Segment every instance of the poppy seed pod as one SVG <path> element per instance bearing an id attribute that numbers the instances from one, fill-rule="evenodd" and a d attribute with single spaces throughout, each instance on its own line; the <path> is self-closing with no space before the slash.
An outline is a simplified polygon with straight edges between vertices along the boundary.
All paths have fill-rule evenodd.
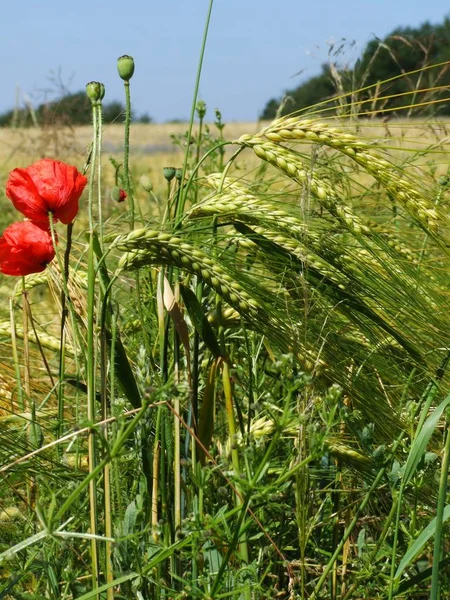
<path id="1" fill-rule="evenodd" d="M 124 56 L 119 57 L 117 61 L 117 67 L 119 75 L 124 81 L 129 81 L 134 74 L 135 66 L 134 60 L 131 56 L 127 55 L 122 55 Z"/>
<path id="2" fill-rule="evenodd" d="M 175 167 L 164 167 L 163 172 L 163 174 L 166 180 L 170 183 L 174 177 L 176 173 L 176 171 Z"/>
<path id="3" fill-rule="evenodd" d="M 175 173 L 175 177 L 178 182 L 180 182 L 182 181 L 183 173 L 183 169 L 181 168 L 177 168 Z"/>
<path id="4" fill-rule="evenodd" d="M 99 82 L 93 81 L 86 84 L 86 94 L 93 104 L 100 101 L 104 98 L 105 92 L 105 85 Z"/>

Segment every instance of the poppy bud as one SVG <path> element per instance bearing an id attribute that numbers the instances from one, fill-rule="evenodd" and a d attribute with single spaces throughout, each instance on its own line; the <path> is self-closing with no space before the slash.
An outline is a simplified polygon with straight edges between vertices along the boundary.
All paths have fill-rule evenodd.
<path id="1" fill-rule="evenodd" d="M 118 187 L 119 186 L 114 186 L 111 191 L 111 197 L 114 201 L 119 203 L 124 201 L 127 197 L 127 193 L 123 189 Z"/>
<path id="2" fill-rule="evenodd" d="M 165 167 L 163 170 L 163 174 L 166 180 L 170 183 L 174 177 L 176 173 L 176 171 L 175 167 Z"/>
<path id="3" fill-rule="evenodd" d="M 182 180 L 183 173 L 183 169 L 181 168 L 177 168 L 175 173 L 175 177 L 178 182 L 181 182 Z"/>
<path id="4" fill-rule="evenodd" d="M 93 81 L 86 84 L 86 91 L 87 95 L 92 103 L 100 102 L 104 97 L 105 93 L 105 85 L 99 82 Z"/>
<path id="5" fill-rule="evenodd" d="M 127 55 L 122 55 L 124 56 L 119 57 L 117 63 L 117 67 L 119 75 L 124 81 L 129 81 L 133 75 L 135 67 L 134 60 L 131 56 Z"/>
<path id="6" fill-rule="evenodd" d="M 153 185 L 150 179 L 147 175 L 142 175 L 140 178 L 140 183 L 145 191 L 149 193 L 153 190 Z"/>

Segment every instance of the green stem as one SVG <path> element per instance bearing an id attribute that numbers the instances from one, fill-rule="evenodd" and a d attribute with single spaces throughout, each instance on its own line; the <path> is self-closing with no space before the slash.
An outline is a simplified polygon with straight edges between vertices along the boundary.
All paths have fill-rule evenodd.
<path id="1" fill-rule="evenodd" d="M 130 225 L 130 230 L 134 229 L 135 210 L 133 193 L 131 187 L 129 169 L 129 158 L 130 136 L 131 112 L 131 105 L 130 86 L 129 81 L 125 81 L 124 84 L 126 105 L 125 110 L 125 127 L 124 150 L 123 168 L 124 172 L 124 179 L 126 191 L 128 197 Z"/>
<path id="2" fill-rule="evenodd" d="M 102 204 L 102 166 L 101 159 L 102 137 L 102 104 L 100 100 L 94 109 L 97 113 L 96 124 L 97 152 L 97 182 L 98 190 L 97 188 L 98 202 L 98 220 L 99 238 L 100 248 L 103 248 L 103 227 Z"/>
<path id="3" fill-rule="evenodd" d="M 186 172 L 189 158 L 190 146 L 191 139 L 197 101 L 200 82 L 203 63 L 210 22 L 214 0 L 209 0 L 209 3 L 206 20 L 202 39 L 200 55 L 198 64 L 193 97 L 189 124 L 186 149 L 184 160 L 182 181 L 184 181 L 184 176 Z M 183 214 L 187 196 L 187 192 L 185 191 L 181 195 L 180 202 L 178 208 L 178 213 L 176 216 L 176 221 L 178 221 L 181 214 Z"/>
<path id="4" fill-rule="evenodd" d="M 10 297 L 10 313 L 11 335 L 11 340 L 13 359 L 15 372 L 17 392 L 18 396 L 18 402 L 20 406 L 21 411 L 24 412 L 25 410 L 21 375 L 19 357 L 18 358 L 17 342 L 14 313 L 14 301 L 12 297 Z"/>
<path id="5" fill-rule="evenodd" d="M 96 387 L 95 380 L 96 341 L 94 330 L 95 324 L 95 283 L 96 279 L 94 243 L 94 219 L 93 215 L 94 193 L 94 180 L 98 158 L 98 115 L 97 106 L 93 104 L 92 109 L 94 134 L 93 139 L 93 148 L 91 168 L 91 175 L 89 183 L 88 211 L 89 215 L 89 242 L 87 276 L 87 366 L 86 370 L 87 388 L 87 416 L 90 423 L 95 423 L 95 418 Z M 97 534 L 97 484 L 94 476 L 89 483 L 90 529 L 90 533 Z M 92 583 L 94 589 L 99 586 L 99 573 L 97 540 L 91 537 L 91 549 Z M 94 431 L 90 431 L 88 437 L 88 449 L 89 471 L 90 475 L 96 471 L 96 448 Z"/>
<path id="6" fill-rule="evenodd" d="M 398 496 L 394 498 L 394 502 L 397 506 L 394 533 L 394 537 L 392 546 L 391 559 L 391 565 L 389 587 L 388 596 L 388 600 L 392 600 L 393 596 L 394 588 L 396 560 L 396 556 L 398 540 L 398 534 L 400 525 L 401 509 L 404 489 L 404 485 L 403 480 L 399 489 Z"/>
<path id="7" fill-rule="evenodd" d="M 98 139 L 98 118 L 96 106 L 94 103 L 92 107 L 93 136 L 90 170 L 91 175 L 89 179 L 88 198 L 89 198 L 88 205 L 88 212 L 89 226 L 91 233 L 94 229 L 93 204 L 94 193 L 95 175 L 95 170 L 98 153 L 97 145 Z"/>
<path id="8" fill-rule="evenodd" d="M 64 383 L 65 361 L 65 344 L 66 340 L 65 331 L 65 327 L 67 316 L 67 306 L 69 305 L 71 309 L 71 318 L 75 336 L 75 321 L 73 313 L 73 308 L 70 303 L 70 299 L 68 287 L 69 269 L 69 260 L 70 256 L 72 231 L 73 225 L 69 224 L 67 228 L 67 239 L 66 248 L 63 262 L 58 250 L 56 233 L 54 226 L 53 214 L 49 211 L 49 224 L 52 241 L 61 277 L 61 314 L 60 337 L 60 347 L 58 373 L 58 437 L 63 436 L 64 422 Z"/>
<path id="9" fill-rule="evenodd" d="M 443 517 L 446 501 L 447 485 L 450 457 L 450 427 L 447 423 L 446 434 L 446 439 L 442 463 L 436 518 L 436 529 L 433 556 L 432 575 L 430 600 L 438 600 L 440 593 L 439 576 L 440 572 L 439 565 L 441 558 L 442 549 Z"/>

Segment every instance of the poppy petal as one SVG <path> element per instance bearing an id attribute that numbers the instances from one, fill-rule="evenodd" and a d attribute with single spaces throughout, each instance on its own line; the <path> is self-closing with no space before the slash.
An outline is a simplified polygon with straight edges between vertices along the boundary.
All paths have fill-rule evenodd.
<path id="1" fill-rule="evenodd" d="M 8 227 L 0 238 L 0 272 L 9 275 L 22 276 L 43 271 L 46 267 L 54 258 L 55 252 L 50 234 L 39 225 L 28 221 L 14 223 Z"/>
<path id="2" fill-rule="evenodd" d="M 16 169 L 11 172 L 7 184 L 7 196 L 12 200 L 15 207 L 26 216 L 35 221 L 48 221 L 48 213 L 51 212 L 55 221 L 59 220 L 63 223 L 67 224 L 73 221 L 78 211 L 78 203 L 87 181 L 86 177 L 80 173 L 75 167 L 62 162 L 51 159 L 42 159 L 24 169 Z"/>
<path id="3" fill-rule="evenodd" d="M 43 221 L 48 220 L 48 210 L 45 203 L 39 194 L 31 178 L 26 169 L 16 168 L 10 174 L 6 186 L 6 196 L 10 199 L 17 210 L 30 219 L 37 221 Z"/>

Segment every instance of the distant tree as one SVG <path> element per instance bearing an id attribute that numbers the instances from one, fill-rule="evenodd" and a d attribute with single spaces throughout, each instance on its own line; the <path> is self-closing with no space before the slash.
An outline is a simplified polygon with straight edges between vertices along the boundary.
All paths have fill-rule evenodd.
<path id="1" fill-rule="evenodd" d="M 111 101 L 103 104 L 103 119 L 105 123 L 122 122 L 125 114 L 125 106 L 119 101 Z"/>
<path id="2" fill-rule="evenodd" d="M 81 125 L 90 124 L 92 120 L 92 114 L 91 103 L 83 90 L 75 93 L 65 94 L 61 98 L 40 104 L 34 112 L 37 122 L 41 124 L 55 123 L 59 123 L 67 125 Z M 29 108 L 22 108 L 15 111 L 10 110 L 0 114 L 0 127 L 9 126 L 15 121 L 16 126 L 23 127 L 27 127 L 33 124 L 32 116 Z M 125 111 L 125 105 L 118 101 L 111 101 L 103 104 L 103 119 L 105 123 L 111 123 L 121 118 Z"/>
<path id="3" fill-rule="evenodd" d="M 60 122 L 65 124 L 78 125 L 87 124 L 91 122 L 91 103 L 85 92 L 80 91 L 76 93 L 66 95 L 57 100 L 44 103 L 39 105 L 36 111 L 39 123 Z"/>
<path id="4" fill-rule="evenodd" d="M 182 124 L 187 122 L 190 120 L 187 118 L 174 118 L 164 121 L 168 124 Z"/>
<path id="5" fill-rule="evenodd" d="M 5 112 L 0 114 L 0 127 L 8 127 L 12 124 L 14 116 L 14 112 L 13 110 L 9 110 Z"/>
<path id="6" fill-rule="evenodd" d="M 446 17 L 442 24 L 434 25 L 427 22 L 417 28 L 405 27 L 398 27 L 382 40 L 376 39 L 369 42 L 351 72 L 333 65 L 333 71 L 329 65 L 322 65 L 322 73 L 309 79 L 294 89 L 286 91 L 284 97 L 288 96 L 291 100 L 282 108 L 282 114 L 294 112 L 328 100 L 342 92 L 350 92 L 360 87 L 364 87 L 391 80 L 383 85 L 378 92 L 379 95 L 396 96 L 385 100 L 384 108 L 404 107 L 414 103 L 417 89 L 422 89 L 442 86 L 441 90 L 436 89 L 422 96 L 426 103 L 420 110 L 428 114 L 433 113 L 450 114 L 450 102 L 445 101 L 448 96 L 445 88 L 450 85 L 450 65 L 443 65 L 438 68 L 426 70 L 392 80 L 395 76 L 414 71 L 419 71 L 426 66 L 450 61 L 450 18 Z M 274 119 L 282 100 L 272 98 L 267 103 L 260 116 L 263 119 Z M 365 93 L 359 99 L 369 98 L 369 92 Z"/>
<path id="7" fill-rule="evenodd" d="M 137 120 L 138 123 L 147 124 L 151 123 L 154 121 L 148 113 L 145 113 L 141 115 Z"/>

